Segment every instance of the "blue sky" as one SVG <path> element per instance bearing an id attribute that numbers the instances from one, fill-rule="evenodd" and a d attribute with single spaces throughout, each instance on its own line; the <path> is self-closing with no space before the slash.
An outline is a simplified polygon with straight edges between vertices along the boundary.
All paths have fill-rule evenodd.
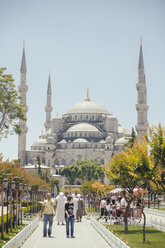
<path id="1" fill-rule="evenodd" d="M 86 88 L 89 87 L 90 97 L 93 101 L 100 103 L 116 116 L 119 122 L 122 126 L 130 129 L 136 125 L 137 117 L 135 106 L 137 102 L 137 93 L 136 89 L 138 60 L 140 43 L 140 36 L 143 40 L 143 49 L 147 88 L 149 110 L 148 115 L 148 120 L 150 125 L 160 122 L 165 126 L 164 102 L 165 82 L 165 0 L 63 0 L 27 0 L 0 0 L 0 19 L 1 27 L 0 50 L 0 67 L 7 67 L 7 72 L 12 74 L 15 80 L 16 87 L 20 82 L 20 70 L 23 42 L 25 39 L 26 49 L 27 75 L 28 92 L 27 94 L 28 116 L 27 126 L 29 130 L 27 136 L 27 150 L 38 137 L 44 129 L 45 115 L 46 94 L 49 70 L 51 71 L 53 118 L 58 111 L 60 116 L 76 103 L 84 100 L 86 93 Z M 14 135 L 0 141 L 0 150 L 6 158 L 17 158 L 17 136 Z"/>

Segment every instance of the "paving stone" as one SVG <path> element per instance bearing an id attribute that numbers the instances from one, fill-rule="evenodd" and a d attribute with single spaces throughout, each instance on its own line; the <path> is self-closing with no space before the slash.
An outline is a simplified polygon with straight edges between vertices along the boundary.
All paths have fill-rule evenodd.
<path id="1" fill-rule="evenodd" d="M 89 220 L 87 220 L 84 218 L 82 222 L 75 223 L 75 233 L 74 231 L 75 238 L 66 238 L 66 226 L 58 225 L 54 220 L 52 231 L 52 238 L 46 237 L 47 238 L 42 237 L 43 233 L 43 222 L 40 222 L 39 226 L 33 233 L 25 242 L 21 247 L 22 248 L 46 248 L 44 247 L 52 248 L 56 247 L 57 248 L 98 248 L 102 247 L 104 248 L 108 248 L 110 247 L 107 243 L 100 235 L 91 225 Z"/>

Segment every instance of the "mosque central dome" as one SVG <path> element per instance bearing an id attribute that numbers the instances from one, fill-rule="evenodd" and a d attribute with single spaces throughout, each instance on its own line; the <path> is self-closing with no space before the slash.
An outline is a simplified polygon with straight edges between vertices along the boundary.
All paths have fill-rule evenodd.
<path id="1" fill-rule="evenodd" d="M 87 94 L 85 100 L 82 102 L 80 102 L 76 104 L 71 108 L 67 111 L 67 114 L 106 114 L 106 115 L 110 113 L 101 105 L 97 103 L 91 101 L 89 97 L 89 91 L 87 88 Z"/>
<path id="2" fill-rule="evenodd" d="M 68 113 L 66 114 L 106 114 L 106 115 L 110 113 L 101 105 L 97 103 L 90 101 L 86 101 L 86 100 L 84 101 L 76 104 L 66 112 Z"/>

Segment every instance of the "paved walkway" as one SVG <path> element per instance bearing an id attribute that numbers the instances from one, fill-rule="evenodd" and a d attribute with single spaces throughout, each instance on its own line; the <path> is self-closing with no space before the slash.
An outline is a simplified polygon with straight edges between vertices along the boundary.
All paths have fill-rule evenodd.
<path id="1" fill-rule="evenodd" d="M 74 236 L 75 234 L 75 239 L 71 238 L 66 238 L 66 226 L 59 225 L 54 221 L 53 227 L 52 230 L 52 238 L 46 237 L 47 238 L 42 237 L 43 223 L 44 222 L 40 222 L 39 226 L 23 245 L 22 244 L 21 248 L 46 248 L 44 247 L 52 248 L 56 247 L 57 248 L 98 248 L 102 247 L 106 248 L 110 248 L 110 247 L 107 243 L 91 225 L 89 220 L 86 220 L 84 217 L 82 222 L 75 223 L 75 229 Z"/>

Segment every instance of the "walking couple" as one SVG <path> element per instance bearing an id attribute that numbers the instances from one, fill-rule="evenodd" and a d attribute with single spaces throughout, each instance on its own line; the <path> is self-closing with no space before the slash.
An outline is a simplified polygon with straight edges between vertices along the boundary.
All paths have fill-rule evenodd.
<path id="1" fill-rule="evenodd" d="M 53 217 L 55 216 L 56 212 L 56 205 L 54 200 L 52 199 L 51 198 L 51 194 L 49 193 L 47 193 L 46 198 L 47 198 L 44 202 L 42 207 L 41 216 L 41 217 L 43 216 L 43 237 L 47 237 L 47 233 L 50 238 L 51 236 L 52 231 Z M 74 238 L 74 205 L 72 196 L 68 196 L 67 198 L 67 202 L 65 204 L 65 212 L 66 230 L 66 235 L 68 239 L 69 237 L 69 223 L 71 223 L 71 238 Z M 47 231 L 47 226 L 48 222 L 49 224 L 48 230 Z M 42 215 L 44 214 L 44 216 Z"/>

